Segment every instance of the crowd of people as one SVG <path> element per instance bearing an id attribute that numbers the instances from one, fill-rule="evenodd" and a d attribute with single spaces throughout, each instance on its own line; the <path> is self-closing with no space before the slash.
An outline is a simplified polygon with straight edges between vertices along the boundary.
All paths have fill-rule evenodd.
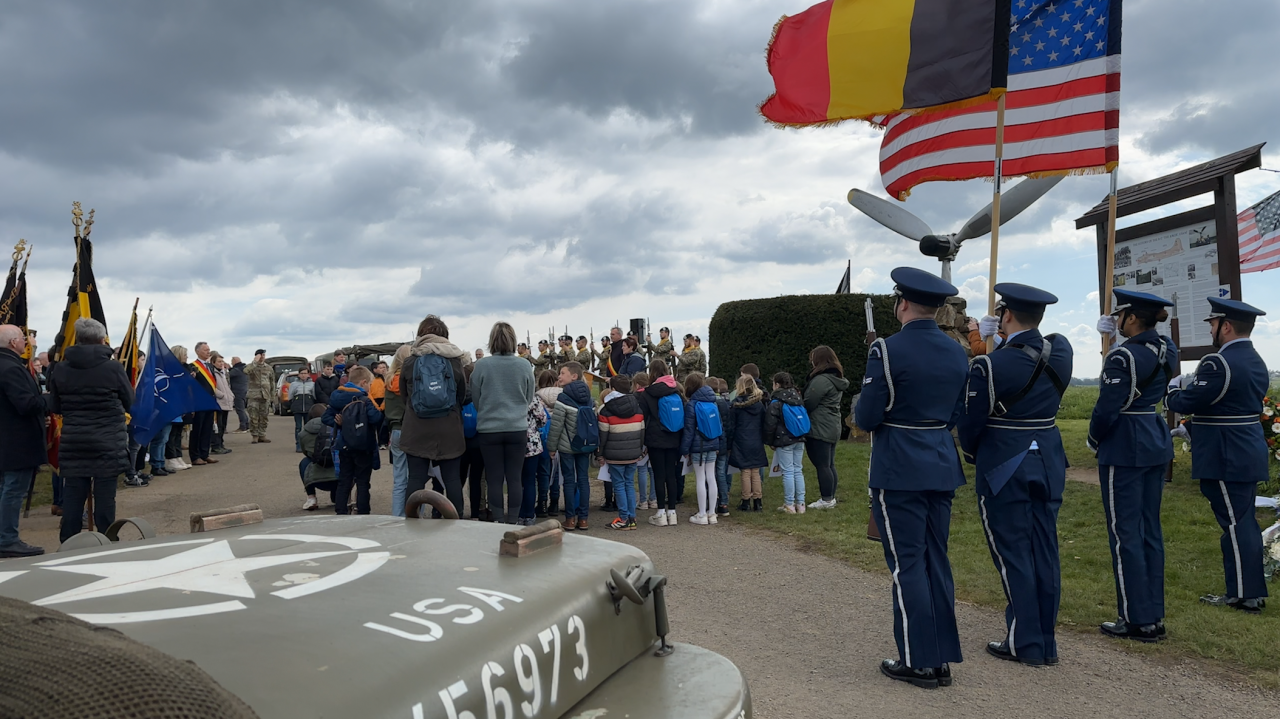
<path id="1" fill-rule="evenodd" d="M 652 510 L 647 523 L 663 527 L 678 525 L 677 506 L 684 503 L 684 476 L 694 475 L 697 507 L 687 517 L 692 524 L 713 525 L 730 512 L 731 474 L 742 473 L 738 511 L 762 511 L 761 479 L 771 465 L 766 446 L 774 449 L 774 463 L 786 489 L 782 512 L 797 513 L 836 506 L 835 446 L 840 434 L 840 397 L 849 386 L 835 352 L 822 345 L 811 352 L 812 371 L 801 394 L 793 377 L 784 372 L 763 379 L 755 364 L 744 365 L 732 382 L 705 374 L 706 360 L 698 337 L 687 335 L 683 351 L 675 352 L 667 327 L 660 331 L 661 342 L 641 342 L 614 327 L 598 352 L 583 338 L 561 337 L 561 350 L 553 354 L 544 343 L 535 357 L 505 321 L 494 324 L 486 348 L 471 353 L 451 343 L 445 321 L 430 315 L 419 326 L 415 340 L 397 349 L 391 362 L 345 369 L 325 365 L 314 379 L 303 371 L 289 387 L 305 494 L 304 510 L 318 510 L 325 492 L 337 514 L 369 513 L 371 475 L 380 465 L 380 449 L 387 448 L 392 470 L 392 513 L 403 517 L 408 496 L 430 486 L 442 493 L 461 516 L 528 526 L 545 517 L 561 517 L 564 530 L 588 531 L 592 468 L 606 488 L 600 509 L 610 513 L 609 529 L 635 530 L 640 510 Z M 822 497 L 807 506 L 800 461 L 803 447 L 818 468 Z"/>

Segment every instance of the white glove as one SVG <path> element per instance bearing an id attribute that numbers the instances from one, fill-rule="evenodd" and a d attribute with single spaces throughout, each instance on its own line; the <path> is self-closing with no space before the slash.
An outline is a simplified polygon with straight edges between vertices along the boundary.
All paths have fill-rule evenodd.
<path id="1" fill-rule="evenodd" d="M 1188 379 L 1188 374 L 1181 374 L 1171 379 L 1167 386 L 1167 391 L 1172 391 L 1176 389 L 1181 389 L 1184 385 L 1186 379 Z"/>
<path id="2" fill-rule="evenodd" d="M 1117 327 L 1115 318 L 1111 316 L 1105 315 L 1099 318 L 1097 322 L 1096 328 L 1099 333 L 1103 335 L 1108 335 L 1114 338 L 1117 333 Z"/>
<path id="3" fill-rule="evenodd" d="M 984 315 L 979 322 L 979 331 L 980 335 L 984 340 L 998 334 L 999 326 L 999 320 L 996 316 Z"/>

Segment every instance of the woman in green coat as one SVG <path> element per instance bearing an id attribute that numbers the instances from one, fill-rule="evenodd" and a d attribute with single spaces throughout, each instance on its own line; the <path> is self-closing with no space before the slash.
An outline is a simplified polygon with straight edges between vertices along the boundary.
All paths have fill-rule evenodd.
<path id="1" fill-rule="evenodd" d="M 805 438 L 806 453 L 817 471 L 821 498 L 807 506 L 811 509 L 827 509 L 836 507 L 837 475 L 834 462 L 836 444 L 840 436 L 841 399 L 850 382 L 843 377 L 843 369 L 834 351 L 828 346 L 818 346 L 811 351 L 809 358 L 812 367 L 803 395 L 804 405 L 810 417 L 811 431 Z"/>

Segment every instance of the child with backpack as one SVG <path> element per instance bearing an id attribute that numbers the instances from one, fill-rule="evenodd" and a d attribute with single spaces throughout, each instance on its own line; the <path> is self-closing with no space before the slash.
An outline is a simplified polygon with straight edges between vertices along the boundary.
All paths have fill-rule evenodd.
<path id="1" fill-rule="evenodd" d="M 614 489 L 618 510 L 618 517 L 608 527 L 617 530 L 636 530 L 635 513 L 638 506 L 635 483 L 636 464 L 644 452 L 644 420 L 638 399 L 631 393 L 632 381 L 627 375 L 618 375 L 610 379 L 611 392 L 604 396 L 605 403 L 599 414 L 599 446 L 600 462 L 607 467 Z"/>
<path id="2" fill-rule="evenodd" d="M 750 375 L 740 375 L 736 383 L 736 397 L 732 403 L 726 433 L 729 438 L 729 463 L 742 471 L 740 511 L 761 511 L 763 502 L 761 470 L 768 465 L 768 458 L 764 448 L 764 436 L 763 421 L 765 413 L 764 396 Z"/>
<path id="3" fill-rule="evenodd" d="M 805 514 L 805 482 L 802 469 L 804 440 L 809 431 L 809 419 L 801 396 L 795 386 L 792 376 L 784 371 L 773 376 L 773 392 L 764 417 L 764 435 L 766 443 L 774 448 L 773 463 L 781 469 L 783 482 L 784 502 L 779 511 L 796 514 Z"/>
<path id="4" fill-rule="evenodd" d="M 529 526 L 534 525 L 538 485 L 538 473 L 545 446 L 545 440 L 549 432 L 549 413 L 541 398 L 536 393 L 528 406 L 526 416 L 527 423 L 525 453 L 521 481 L 521 499 L 519 507 L 519 515 L 516 521 L 516 525 Z"/>
<path id="5" fill-rule="evenodd" d="M 718 502 L 715 511 L 716 515 L 723 517 L 729 516 L 728 504 L 732 477 L 730 469 L 730 439 L 729 423 L 731 419 L 731 398 L 726 380 L 716 377 L 707 377 L 706 384 L 715 392 L 717 406 L 724 426 L 715 466 L 715 477 L 717 485 Z"/>
<path id="6" fill-rule="evenodd" d="M 704 384 L 704 375 L 694 371 L 686 377 L 684 388 L 688 398 L 684 411 L 685 425 L 681 441 L 681 454 L 688 458 L 694 472 L 699 511 L 689 519 L 691 523 L 699 525 L 717 524 L 717 517 L 714 510 L 718 499 L 718 490 L 714 474 L 716 459 L 722 439 L 723 429 L 714 392 Z"/>
<path id="7" fill-rule="evenodd" d="M 657 509 L 656 487 L 654 482 L 650 458 L 646 447 L 636 465 L 636 479 L 638 487 L 636 510 L 645 509 Z M 648 372 L 640 372 L 632 377 L 632 387 L 638 403 L 643 392 L 650 384 Z"/>
<path id="8" fill-rule="evenodd" d="M 377 439 L 379 427 L 384 419 L 382 414 L 367 396 L 373 377 L 370 369 L 357 365 L 348 370 L 348 381 L 330 395 L 329 405 L 322 418 L 323 425 L 337 428 L 335 442 L 338 452 L 338 484 L 336 490 L 335 513 L 341 515 L 349 514 L 349 502 L 353 485 L 356 492 L 356 513 L 366 515 L 370 513 L 370 485 L 372 472 L 380 467 Z"/>
<path id="9" fill-rule="evenodd" d="M 588 508 L 590 496 L 589 472 L 590 456 L 597 449 L 599 432 L 590 390 L 582 379 L 584 369 L 577 361 L 566 363 L 560 368 L 558 382 L 562 390 L 553 409 L 548 441 L 553 452 L 553 462 L 558 461 L 563 479 L 565 518 L 562 526 L 564 530 L 588 531 Z"/>
<path id="10" fill-rule="evenodd" d="M 680 472 L 680 447 L 685 424 L 683 392 L 663 360 L 654 360 L 650 365 L 651 384 L 639 396 L 646 426 L 645 444 L 653 474 L 658 506 L 657 512 L 648 519 L 651 525 L 664 527 L 677 525 L 676 505 L 678 484 L 684 480 Z"/>
<path id="11" fill-rule="evenodd" d="M 307 496 L 302 508 L 308 512 L 318 509 L 317 491 L 327 491 L 332 504 L 336 505 L 337 474 L 334 465 L 331 439 L 333 430 L 323 424 L 322 418 L 326 411 L 325 405 L 314 404 L 309 411 L 305 422 L 299 434 L 299 441 L 304 453 L 304 458 L 300 461 L 299 470 Z"/>

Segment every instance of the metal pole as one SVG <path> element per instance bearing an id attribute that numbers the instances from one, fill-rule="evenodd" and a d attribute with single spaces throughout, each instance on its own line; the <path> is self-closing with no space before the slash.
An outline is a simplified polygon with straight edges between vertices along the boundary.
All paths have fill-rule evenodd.
<path id="1" fill-rule="evenodd" d="M 1113 169 L 1110 173 L 1110 193 L 1108 199 L 1108 217 L 1104 285 L 1104 314 L 1110 315 L 1112 307 L 1112 297 L 1114 278 L 1115 245 L 1117 204 L 1117 171 Z M 1110 335 L 1104 335 L 1102 339 L 1102 352 L 1104 356 L 1109 351 L 1112 339 Z"/>

